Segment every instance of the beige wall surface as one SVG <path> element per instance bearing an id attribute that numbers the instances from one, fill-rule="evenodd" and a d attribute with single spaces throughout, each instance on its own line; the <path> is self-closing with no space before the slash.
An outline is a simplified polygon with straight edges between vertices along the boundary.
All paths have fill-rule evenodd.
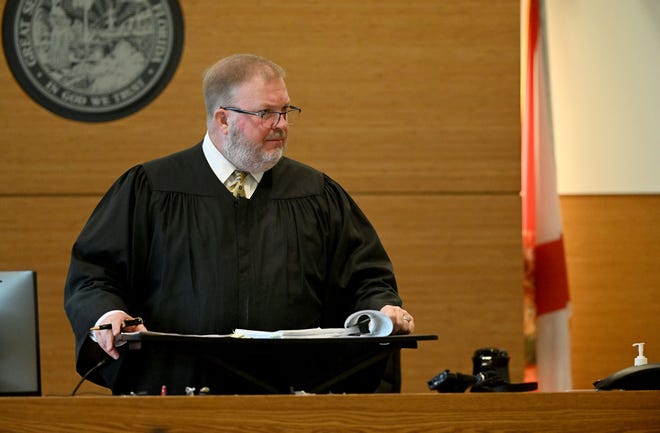
<path id="1" fill-rule="evenodd" d="M 545 3 L 549 79 L 552 84 L 550 95 L 553 107 L 553 132 L 555 139 L 555 150 L 559 169 L 558 188 L 561 194 L 660 194 L 660 151 L 658 113 L 660 109 L 660 82 L 657 78 L 660 65 L 660 2 L 651 0 L 552 0 Z"/>
<path id="2" fill-rule="evenodd" d="M 205 131 L 200 79 L 204 69 L 217 59 L 235 52 L 252 52 L 269 57 L 287 68 L 289 93 L 294 104 L 304 108 L 302 120 L 290 132 L 288 155 L 321 169 L 340 182 L 353 195 L 375 225 L 393 261 L 406 307 L 415 315 L 419 333 L 437 333 L 439 341 L 421 342 L 418 350 L 403 352 L 403 392 L 429 392 L 425 382 L 445 368 L 470 373 L 472 352 L 479 347 L 496 346 L 510 351 L 512 379 L 522 380 L 522 264 L 520 240 L 519 157 L 519 5 L 517 1 L 419 1 L 335 0 L 286 2 L 182 0 L 186 37 L 181 62 L 170 84 L 150 105 L 130 116 L 112 122 L 86 123 L 68 120 L 51 113 L 29 98 L 16 82 L 4 58 L 0 63 L 0 146 L 3 161 L 0 178 L 0 269 L 35 269 L 38 274 L 43 388 L 45 395 L 67 395 L 79 379 L 73 368 L 73 339 L 62 306 L 62 292 L 71 244 L 102 194 L 117 177 L 132 165 L 199 143 Z M 81 393 L 106 392 L 86 383 Z"/>

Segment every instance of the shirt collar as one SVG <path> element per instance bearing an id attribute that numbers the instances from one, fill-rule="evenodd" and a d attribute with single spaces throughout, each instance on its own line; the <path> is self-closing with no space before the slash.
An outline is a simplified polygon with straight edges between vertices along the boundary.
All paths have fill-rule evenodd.
<path id="1" fill-rule="evenodd" d="M 222 155 L 212 142 L 207 131 L 204 137 L 202 145 L 202 149 L 205 157 L 216 177 L 224 184 L 237 168 Z M 262 179 L 264 172 L 260 172 L 256 173 L 249 173 L 255 179 L 257 183 Z"/>

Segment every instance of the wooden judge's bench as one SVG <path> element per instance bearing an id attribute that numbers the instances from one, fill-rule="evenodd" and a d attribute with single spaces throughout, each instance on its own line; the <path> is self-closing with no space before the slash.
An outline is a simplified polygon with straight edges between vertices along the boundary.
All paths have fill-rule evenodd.
<path id="1" fill-rule="evenodd" d="M 660 391 L 578 391 L 562 393 L 510 393 L 323 395 L 227 396 L 143 396 L 10 397 L 0 398 L 0 431 L 5 432 L 168 432 L 203 432 L 218 431 L 241 432 L 423 432 L 595 432 L 660 432 Z"/>

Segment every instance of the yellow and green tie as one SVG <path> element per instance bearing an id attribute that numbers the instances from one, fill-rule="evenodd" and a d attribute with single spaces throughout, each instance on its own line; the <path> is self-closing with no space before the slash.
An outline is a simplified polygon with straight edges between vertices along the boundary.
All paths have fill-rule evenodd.
<path id="1" fill-rule="evenodd" d="M 232 180 L 228 187 L 229 191 L 236 197 L 246 197 L 245 187 L 244 185 L 245 179 L 248 173 L 243 171 L 236 170 L 232 175 Z"/>

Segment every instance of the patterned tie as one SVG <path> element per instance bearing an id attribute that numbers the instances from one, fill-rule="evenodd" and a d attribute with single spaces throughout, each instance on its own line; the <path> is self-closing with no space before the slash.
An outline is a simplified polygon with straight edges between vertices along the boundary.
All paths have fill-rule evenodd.
<path id="1" fill-rule="evenodd" d="M 248 173 L 243 171 L 236 170 L 232 175 L 232 179 L 228 187 L 229 191 L 236 197 L 246 197 L 246 194 L 244 184 L 245 179 Z"/>

